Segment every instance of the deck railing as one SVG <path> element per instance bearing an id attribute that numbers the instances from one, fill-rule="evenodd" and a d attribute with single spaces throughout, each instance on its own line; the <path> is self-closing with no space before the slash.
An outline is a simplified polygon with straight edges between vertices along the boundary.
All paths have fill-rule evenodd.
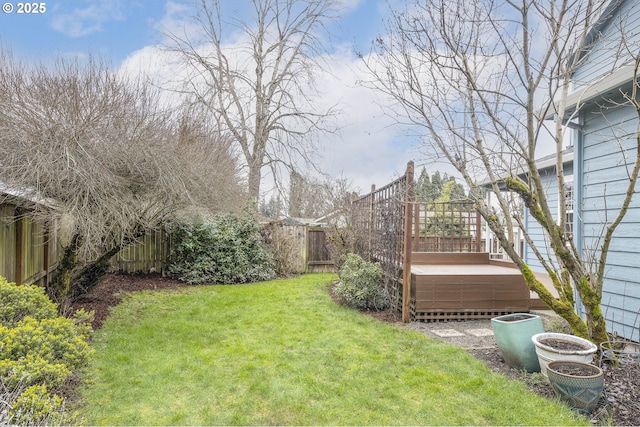
<path id="1" fill-rule="evenodd" d="M 413 203 L 412 251 L 417 252 L 479 252 L 483 251 L 482 243 L 481 216 L 473 206 L 473 201 L 452 201 L 451 202 Z"/>
<path id="2" fill-rule="evenodd" d="M 401 312 L 403 321 L 408 322 L 410 318 L 410 277 L 412 252 L 482 252 L 481 218 L 471 201 L 457 201 L 438 203 L 422 203 L 414 201 L 413 190 L 414 163 L 409 161 L 405 174 L 391 183 L 377 190 L 373 185 L 370 193 L 352 202 L 352 222 L 356 238 L 356 252 L 364 258 L 380 263 L 385 277 L 385 286 L 391 297 L 391 304 L 396 311 Z"/>

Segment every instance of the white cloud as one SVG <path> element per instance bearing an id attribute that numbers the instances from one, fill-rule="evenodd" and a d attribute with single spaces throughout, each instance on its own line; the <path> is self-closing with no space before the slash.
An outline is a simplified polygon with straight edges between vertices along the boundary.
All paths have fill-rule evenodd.
<path id="1" fill-rule="evenodd" d="M 319 168 L 334 178 L 342 176 L 349 178 L 357 189 L 362 193 L 368 192 L 372 184 L 380 188 L 404 173 L 407 162 L 419 154 L 412 147 L 413 141 L 401 134 L 402 130 L 394 126 L 394 120 L 382 112 L 378 93 L 359 84 L 365 77 L 361 61 L 353 52 L 350 46 L 338 46 L 332 54 L 323 58 L 327 70 L 318 74 L 316 81 L 317 87 L 321 89 L 319 111 L 337 105 L 342 114 L 335 118 L 340 131 L 334 134 L 319 135 L 318 160 Z M 156 47 L 148 46 L 131 54 L 122 64 L 121 71 L 134 74 L 143 73 L 165 88 L 168 81 L 178 82 L 182 73 L 168 53 Z M 182 25 L 175 22 L 184 11 L 171 2 L 167 7 L 167 13 L 162 25 L 178 28 Z"/>
<path id="2" fill-rule="evenodd" d="M 192 8 L 183 3 L 176 1 L 170 0 L 165 3 L 165 14 L 154 27 L 157 32 L 164 35 L 171 34 L 175 35 L 181 38 L 185 36 L 189 36 L 193 34 L 198 34 L 201 30 L 200 26 L 195 23 L 193 18 L 189 15 Z M 169 40 L 165 40 L 165 42 L 169 42 Z"/>
<path id="3" fill-rule="evenodd" d="M 111 1 L 107 2 L 101 1 L 93 1 L 84 8 L 75 8 L 72 12 L 66 13 L 58 13 L 53 16 L 51 20 L 51 25 L 53 29 L 62 33 L 70 37 L 76 38 L 93 34 L 102 31 L 103 24 L 109 21 L 124 19 L 124 15 L 121 1 Z"/>
<path id="4" fill-rule="evenodd" d="M 404 173 L 408 161 L 417 154 L 412 147 L 413 142 L 402 135 L 402 130 L 395 125 L 394 119 L 384 114 L 378 104 L 385 101 L 380 98 L 378 93 L 359 84 L 365 77 L 361 61 L 352 53 L 345 49 L 327 58 L 331 73 L 322 74 L 317 85 L 323 89 L 323 102 L 338 104 L 343 114 L 337 119 L 341 129 L 338 134 L 326 136 L 322 139 L 323 150 L 322 169 L 334 177 L 343 174 L 351 179 L 354 185 L 363 192 L 367 192 L 373 183 L 379 188 Z"/>
<path id="5" fill-rule="evenodd" d="M 342 11 L 346 12 L 357 9 L 360 5 L 361 4 L 365 2 L 365 0 L 338 0 L 338 4 Z"/>

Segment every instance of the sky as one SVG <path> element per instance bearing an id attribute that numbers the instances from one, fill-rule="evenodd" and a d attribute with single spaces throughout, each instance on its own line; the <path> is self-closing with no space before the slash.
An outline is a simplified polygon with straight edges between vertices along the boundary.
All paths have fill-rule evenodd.
<path id="1" fill-rule="evenodd" d="M 356 83 L 365 77 L 356 50 L 366 53 L 373 39 L 384 32 L 384 21 L 389 15 L 389 5 L 398 0 L 345 0 L 340 19 L 331 27 L 332 38 L 330 46 L 326 46 L 329 53 L 330 74 L 320 76 L 319 85 L 322 89 L 323 102 L 338 105 L 342 113 L 337 119 L 340 130 L 337 134 L 322 135 L 319 140 L 318 162 L 321 169 L 333 177 L 347 177 L 358 192 L 367 193 L 373 183 L 378 189 L 403 174 L 408 161 L 413 160 L 420 166 L 419 142 L 414 138 L 406 136 L 406 130 L 393 125 L 394 121 L 382 112 L 380 95 Z M 85 56 L 91 53 L 109 61 L 113 67 L 135 73 L 155 65 L 149 58 L 154 47 L 162 43 L 160 29 L 172 24 L 176 11 L 188 0 L 52 0 L 34 3 L 23 3 L 2 0 L 2 11 L 0 15 L 0 45 L 11 50 L 15 57 L 32 61 L 47 61 L 57 55 L 70 56 Z M 235 0 L 223 0 L 224 6 L 234 4 Z"/>

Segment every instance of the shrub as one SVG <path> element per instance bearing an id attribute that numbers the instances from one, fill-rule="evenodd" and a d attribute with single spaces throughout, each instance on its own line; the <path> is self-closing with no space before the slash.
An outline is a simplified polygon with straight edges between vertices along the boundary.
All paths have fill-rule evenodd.
<path id="1" fill-rule="evenodd" d="M 290 234 L 282 224 L 277 222 L 273 222 L 262 228 L 261 234 L 274 262 L 275 273 L 281 277 L 285 277 L 290 276 L 295 273 L 296 264 L 299 262 L 300 254 L 298 242 L 294 235 Z"/>
<path id="2" fill-rule="evenodd" d="M 339 227 L 334 225 L 327 230 L 327 248 L 334 263 L 339 272 L 348 254 L 354 251 L 355 243 L 355 234 L 351 227 Z"/>
<path id="3" fill-rule="evenodd" d="M 92 351 L 86 341 L 77 333 L 73 320 L 61 317 L 50 319 L 37 320 L 31 317 L 27 316 L 13 328 L 0 327 L 0 342 L 4 343 L 0 346 L 0 376 L 10 385 L 16 385 L 20 382 L 25 382 L 29 385 L 34 384 L 45 384 L 52 388 L 59 388 L 72 372 L 87 365 Z"/>
<path id="4" fill-rule="evenodd" d="M 30 316 L 36 319 L 49 319 L 57 317 L 57 310 L 56 306 L 46 295 L 43 288 L 33 285 L 25 285 L 17 286 L 13 283 L 8 282 L 5 278 L 0 276 L 0 324 L 8 327 L 12 327 L 19 322 L 26 316 Z"/>
<path id="5" fill-rule="evenodd" d="M 192 284 L 209 283 L 245 283 L 272 279 L 275 275 L 272 261 L 262 243 L 259 223 L 249 214 L 242 216 L 220 215 L 200 225 L 192 225 L 184 224 L 175 226 L 173 232 L 174 242 L 171 249 L 169 271 L 175 278 Z"/>
<path id="6" fill-rule="evenodd" d="M 52 363 L 40 357 L 32 356 L 28 356 L 19 360 L 4 359 L 0 360 L 0 380 L 4 382 L 8 387 L 15 388 L 22 384 L 29 386 L 37 384 L 47 385 L 53 389 L 60 389 L 72 372 L 66 365 L 59 363 Z"/>
<path id="7" fill-rule="evenodd" d="M 366 231 L 358 230 L 351 226 L 341 227 L 334 225 L 327 229 L 327 248 L 334 264 L 339 271 L 349 253 L 369 254 L 370 250 L 368 246 L 369 237 Z"/>
<path id="8" fill-rule="evenodd" d="M 27 388 L 16 398 L 11 402 L 7 402 L 10 406 L 8 413 L 8 425 L 26 425 L 30 426 L 39 425 L 45 426 L 50 425 L 72 425 L 79 421 L 77 413 L 65 412 L 64 403 L 64 399 L 54 394 L 49 393 L 46 386 L 42 385 L 35 385 Z"/>
<path id="9" fill-rule="evenodd" d="M 70 414 L 64 410 L 64 399 L 50 393 L 48 390 L 61 388 L 72 374 L 88 365 L 92 351 L 87 342 L 91 329 L 90 323 L 93 318 L 93 312 L 78 311 L 72 319 L 57 316 L 57 306 L 47 298 L 42 289 L 35 286 L 16 286 L 0 276 L 0 425 L 63 425 L 75 422 L 76 414 Z"/>
<path id="10" fill-rule="evenodd" d="M 345 255 L 344 262 L 339 271 L 340 280 L 334 290 L 335 294 L 348 306 L 358 309 L 374 309 L 381 310 L 389 307 L 390 303 L 388 294 L 383 285 L 383 275 L 379 264 L 365 261 L 358 255 L 352 253 Z"/>

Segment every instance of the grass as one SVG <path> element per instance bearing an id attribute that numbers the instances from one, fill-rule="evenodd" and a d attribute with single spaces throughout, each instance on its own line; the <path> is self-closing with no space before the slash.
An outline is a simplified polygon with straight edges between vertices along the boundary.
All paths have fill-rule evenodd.
<path id="1" fill-rule="evenodd" d="M 91 425 L 523 425 L 588 424 L 587 420 L 577 417 L 566 406 L 535 396 L 521 383 L 498 375 L 464 351 L 414 332 L 383 323 L 334 303 L 326 290 L 334 275 L 306 275 L 298 278 L 246 285 L 189 287 L 170 291 L 144 292 L 131 295 L 117 308 L 94 338 L 96 381 L 82 390 L 83 414 Z"/>

